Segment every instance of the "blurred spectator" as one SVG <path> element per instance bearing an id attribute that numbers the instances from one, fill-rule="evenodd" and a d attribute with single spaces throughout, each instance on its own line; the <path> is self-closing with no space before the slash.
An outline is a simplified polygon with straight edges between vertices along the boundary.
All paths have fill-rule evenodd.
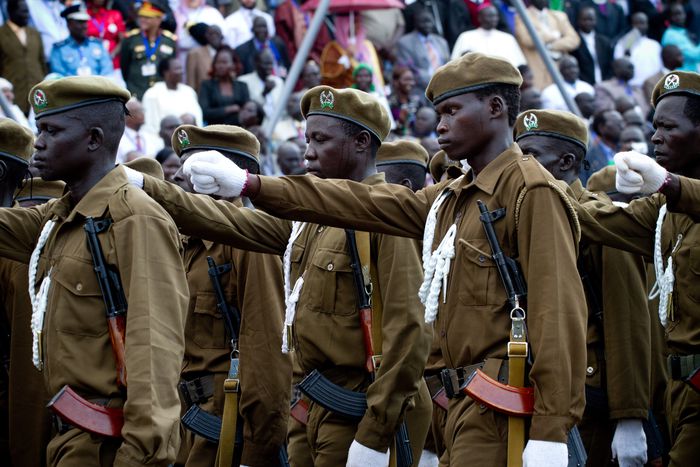
<path id="1" fill-rule="evenodd" d="M 582 80 L 592 85 L 612 77 L 612 67 L 613 53 L 612 46 L 608 38 L 595 32 L 595 28 L 597 20 L 595 10 L 589 6 L 579 9 L 577 16 L 577 26 L 580 39 L 580 46 L 571 53 L 577 59 L 580 69 L 580 75 Z"/>
<path id="2" fill-rule="evenodd" d="M 431 159 L 440 149 L 439 142 L 438 144 L 437 138 L 433 137 L 425 137 L 420 139 L 420 143 L 423 147 L 428 153 Z"/>
<path id="3" fill-rule="evenodd" d="M 177 127 L 183 124 L 179 116 L 173 115 L 167 115 L 161 120 L 158 134 L 162 140 L 163 144 L 165 148 L 171 148 L 171 139 L 174 132 Z"/>
<path id="4" fill-rule="evenodd" d="M 649 110 L 649 104 L 645 97 L 640 87 L 631 85 L 630 81 L 634 74 L 634 66 L 630 60 L 626 58 L 620 58 L 613 61 L 613 78 L 602 82 L 595 86 L 595 108 L 597 113 L 603 110 L 615 109 L 615 102 L 618 97 L 623 96 L 629 96 L 640 109 L 641 113 L 646 116 Z"/>
<path id="5" fill-rule="evenodd" d="M 412 136 L 420 139 L 423 138 L 437 138 L 436 128 L 437 124 L 437 114 L 435 110 L 432 106 L 422 106 L 417 110 L 412 127 Z"/>
<path id="6" fill-rule="evenodd" d="M 87 76 L 91 75 L 112 76 L 113 72 L 112 62 L 108 53 L 105 49 L 101 40 L 87 37 L 87 24 L 90 18 L 82 4 L 76 4 L 66 8 L 61 14 L 66 20 L 70 34 L 68 38 L 60 42 L 55 43 L 52 49 L 49 62 L 51 71 L 58 73 L 64 76 Z"/>
<path id="7" fill-rule="evenodd" d="M 266 175 L 275 175 L 278 171 L 275 159 L 270 151 L 270 146 L 268 138 L 265 135 L 260 125 L 256 125 L 246 129 L 256 136 L 260 144 L 260 166 L 261 174 Z"/>
<path id="8" fill-rule="evenodd" d="M 185 113 L 192 113 L 195 117 L 197 126 L 202 126 L 202 112 L 198 101 L 196 92 L 189 86 L 182 83 L 183 68 L 179 59 L 175 57 L 168 57 L 158 63 L 157 70 L 158 74 L 163 80 L 156 83 L 144 93 L 142 102 L 145 114 L 145 130 L 154 133 L 158 132 L 161 120 L 168 115 L 181 115 Z"/>
<path id="9" fill-rule="evenodd" d="M 648 35 L 652 40 L 660 41 L 662 36 L 663 31 L 666 27 L 664 23 L 665 20 L 664 15 L 665 4 L 664 0 L 629 0 L 631 14 L 638 12 L 643 12 L 648 19 L 649 27 Z"/>
<path id="10" fill-rule="evenodd" d="M 643 128 L 645 121 L 643 117 L 636 108 L 634 109 L 629 109 L 623 113 L 622 112 L 624 122 L 628 126 L 635 126 L 641 128 Z"/>
<path id="11" fill-rule="evenodd" d="M 415 30 L 406 34 L 399 39 L 397 46 L 397 64 L 409 67 L 413 73 L 418 86 L 424 90 L 427 86 L 435 70 L 450 60 L 450 56 L 448 44 L 444 38 L 433 33 L 435 23 L 432 15 L 428 10 L 418 8 L 414 10 L 415 20 Z"/>
<path id="12" fill-rule="evenodd" d="M 41 35 L 41 40 L 43 45 L 45 60 L 48 62 L 53 46 L 56 42 L 60 42 L 68 37 L 69 32 L 65 21 L 61 14 L 64 9 L 64 1 L 31 0 L 27 0 L 27 4 L 31 18 L 31 22 Z"/>
<path id="13" fill-rule="evenodd" d="M 623 129 L 620 135 L 620 151 L 629 151 L 633 150 L 645 154 L 649 153 L 648 143 L 641 128 L 637 126 L 629 125 Z"/>
<path id="14" fill-rule="evenodd" d="M 274 16 L 274 22 L 277 35 L 284 41 L 289 57 L 290 61 L 293 61 L 304 37 L 311 19 L 311 15 L 307 12 L 301 10 L 299 0 L 285 0 L 276 8 Z M 331 37 L 325 22 L 321 27 L 313 44 L 308 57 L 318 63 L 324 48 L 331 40 Z"/>
<path id="15" fill-rule="evenodd" d="M 251 99 L 257 101 L 263 108 L 266 115 L 272 115 L 275 107 L 280 104 L 280 100 L 283 90 L 284 82 L 280 77 L 272 75 L 274 59 L 270 50 L 265 49 L 255 53 L 255 71 L 241 76 L 240 75 L 239 80 L 247 85 L 249 93 Z"/>
<path id="16" fill-rule="evenodd" d="M 527 9 L 527 13 L 535 29 L 554 60 L 558 60 L 562 54 L 571 52 L 579 46 L 580 40 L 576 32 L 571 25 L 565 13 L 558 11 L 553 11 L 548 8 L 549 0 L 532 0 L 531 4 Z M 527 60 L 534 77 L 534 85 L 539 89 L 543 89 L 553 81 L 547 71 L 543 62 L 536 49 L 533 41 L 519 16 L 517 16 L 515 24 L 515 36 Z"/>
<path id="17" fill-rule="evenodd" d="M 632 15 L 632 28 L 628 33 L 621 37 L 615 47 L 614 54 L 615 58 L 627 57 L 634 63 L 635 71 L 631 84 L 638 86 L 642 86 L 645 80 L 650 76 L 657 74 L 662 69 L 661 54 L 661 45 L 656 41 L 647 37 L 648 25 L 648 20 L 644 13 L 639 12 Z"/>
<path id="18" fill-rule="evenodd" d="M 647 78 L 643 84 L 643 89 L 645 97 L 650 102 L 653 90 L 657 83 L 670 71 L 678 69 L 682 67 L 684 58 L 680 49 L 675 45 L 665 45 L 661 51 L 661 59 L 663 64 L 662 69 L 655 74 Z"/>
<path id="19" fill-rule="evenodd" d="M 521 97 L 520 110 L 523 111 L 533 109 L 539 109 L 543 108 L 542 97 L 540 91 L 533 87 L 531 87 L 521 92 Z"/>
<path id="20" fill-rule="evenodd" d="M 207 4 L 205 0 L 180 0 L 178 7 L 173 7 L 175 19 L 177 24 L 177 47 L 178 55 L 184 64 L 188 52 L 192 49 L 198 46 L 195 40 L 190 34 L 188 30 L 189 25 L 198 23 L 202 23 L 219 26 L 223 32 L 225 29 L 224 18 L 217 9 Z"/>
<path id="21" fill-rule="evenodd" d="M 131 150 L 126 154 L 124 163 L 130 162 L 134 160 L 142 157 L 146 157 L 146 156 L 137 150 Z"/>
<path id="22" fill-rule="evenodd" d="M 527 64 L 524 64 L 517 67 L 522 77 L 523 81 L 519 89 L 522 91 L 532 88 L 534 85 L 534 78 L 532 72 Z"/>
<path id="23" fill-rule="evenodd" d="M 107 0 L 88 0 L 87 4 L 90 17 L 87 29 L 87 35 L 98 39 L 103 42 L 103 46 L 107 51 L 112 59 L 113 68 L 116 70 L 120 69 L 119 44 L 124 36 L 126 29 L 121 13 L 108 7 Z"/>
<path id="24" fill-rule="evenodd" d="M 243 105 L 239 113 L 239 122 L 241 127 L 249 130 L 252 128 L 261 126 L 265 116 L 265 112 L 261 104 L 254 100 L 250 100 Z"/>
<path id="25" fill-rule="evenodd" d="M 391 110 L 388 102 L 385 96 L 381 93 L 377 92 L 375 85 L 373 82 L 373 71 L 371 67 L 364 63 L 360 63 L 353 69 L 353 75 L 354 83 L 350 86 L 372 95 L 384 106 L 389 116 L 392 120 L 392 129 L 396 127 L 391 116 Z"/>
<path id="26" fill-rule="evenodd" d="M 6 78 L 0 78 L 0 92 L 2 92 L 13 115 L 5 115 L 0 107 L 0 117 L 8 117 L 14 119 L 18 123 L 28 128 L 30 128 L 27 118 L 17 104 L 14 103 L 15 99 L 15 95 L 13 91 L 13 85 Z"/>
<path id="27" fill-rule="evenodd" d="M 204 23 L 199 23 L 190 27 L 190 35 L 203 45 L 194 48 L 188 52 L 186 62 L 186 76 L 187 82 L 196 92 L 200 93 L 200 87 L 202 82 L 210 77 L 209 73 L 212 69 L 212 62 L 217 50 L 221 47 L 223 38 L 220 28 L 215 25 L 207 25 Z"/>
<path id="28" fill-rule="evenodd" d="M 634 99 L 634 98 L 628 95 L 624 94 L 619 96 L 615 98 L 614 103 L 614 109 L 623 114 L 629 110 L 636 110 L 641 112 Z"/>
<path id="29" fill-rule="evenodd" d="M 474 27 L 471 23 L 469 13 L 463 0 L 416 0 L 404 9 L 404 15 L 406 27 L 406 32 L 410 33 L 418 26 L 415 22 L 415 12 L 419 9 L 424 9 L 428 11 L 433 18 L 436 33 L 447 41 L 448 45 L 448 49 L 452 49 L 459 35 L 464 31 Z"/>
<path id="30" fill-rule="evenodd" d="M 196 116 L 190 112 L 186 112 L 182 114 L 179 117 L 183 124 L 189 125 L 196 126 L 198 125 Z"/>
<path id="31" fill-rule="evenodd" d="M 238 115 L 241 106 L 250 99 L 247 84 L 237 80 L 237 61 L 236 54 L 229 46 L 224 46 L 216 52 L 210 73 L 212 79 L 203 81 L 199 94 L 199 102 L 202 109 L 204 120 L 209 124 L 219 124 L 238 125 L 239 120 Z"/>
<path id="32" fill-rule="evenodd" d="M 593 93 L 583 92 L 575 96 L 575 101 L 580 111 L 583 118 L 589 121 L 593 115 L 594 111 L 594 97 Z"/>
<path id="33" fill-rule="evenodd" d="M 579 79 L 579 67 L 575 58 L 571 56 L 564 56 L 559 62 L 559 70 L 562 76 L 565 90 L 572 100 L 579 94 L 583 92 L 592 94 L 595 92 L 593 86 L 586 82 Z M 547 109 L 552 109 L 566 111 L 570 111 L 558 87 L 553 83 L 544 89 L 541 94 L 543 107 Z"/>
<path id="34" fill-rule="evenodd" d="M 396 124 L 395 132 L 400 136 L 408 135 L 414 120 L 418 108 L 427 103 L 422 92 L 415 87 L 415 80 L 411 69 L 399 66 L 394 68 L 392 76 L 392 93 L 389 99 L 391 114 Z"/>
<path id="35" fill-rule="evenodd" d="M 164 147 L 163 141 L 155 134 L 142 130 L 145 119 L 143 106 L 134 96 L 127 102 L 126 107 L 130 114 L 125 117 L 125 129 L 121 139 L 117 153 L 116 162 L 123 163 L 128 161 L 127 153 L 135 151 L 141 154 L 150 157 L 155 157 L 156 153 Z"/>
<path id="36" fill-rule="evenodd" d="M 180 159 L 170 145 L 158 152 L 155 158 L 161 164 L 164 174 L 164 179 L 175 184 L 174 177 L 181 165 Z"/>
<path id="37" fill-rule="evenodd" d="M 0 74 L 12 83 L 17 100 L 17 104 L 24 114 L 29 110 L 28 97 L 29 89 L 42 80 L 47 71 L 45 59 L 41 41 L 41 36 L 37 30 L 28 25 L 29 13 L 26 0 L 9 0 L 7 5 L 9 19 L 0 28 Z"/>
<path id="38" fill-rule="evenodd" d="M 293 175 L 302 174 L 305 172 L 303 155 L 298 145 L 290 141 L 286 141 L 280 145 L 277 151 L 277 165 L 282 175 Z"/>
<path id="39" fill-rule="evenodd" d="M 318 64 L 313 60 L 309 60 L 304 66 L 301 73 L 300 79 L 302 86 L 302 90 L 307 90 L 321 84 L 321 79 L 320 68 Z"/>
<path id="40" fill-rule="evenodd" d="M 255 53 L 267 49 L 272 53 L 273 59 L 273 74 L 282 78 L 286 77 L 290 63 L 285 46 L 282 40 L 275 36 L 271 37 L 268 30 L 267 21 L 263 18 L 258 16 L 253 19 L 253 37 L 236 48 L 236 52 L 241 61 L 243 68 L 242 73 L 250 73 L 254 71 L 255 67 L 254 59 Z"/>
<path id="41" fill-rule="evenodd" d="M 582 2 L 581 8 L 590 7 L 594 9 L 596 16 L 596 23 L 595 28 L 596 32 L 608 38 L 611 42 L 615 42 L 624 32 L 628 26 L 626 14 L 621 6 L 610 0 L 590 0 Z"/>
<path id="42" fill-rule="evenodd" d="M 306 122 L 301 113 L 300 103 L 304 92 L 293 92 L 290 96 L 287 102 L 286 111 L 284 115 L 279 119 L 275 126 L 271 137 L 273 141 L 286 141 L 293 138 L 305 138 L 305 132 Z"/>
<path id="43" fill-rule="evenodd" d="M 386 9 L 380 9 L 366 10 L 361 12 L 361 20 L 367 36 L 367 39 L 374 44 L 376 50 L 382 60 L 386 60 L 392 63 L 396 62 L 395 52 L 398 41 L 405 31 L 405 21 L 401 9 L 397 8 L 388 8 Z"/>
<path id="44" fill-rule="evenodd" d="M 455 59 L 467 52 L 478 52 L 501 57 L 509 61 L 513 66 L 517 67 L 526 63 L 525 58 L 518 44 L 513 35 L 498 30 L 499 15 L 496 7 L 490 4 L 484 4 L 479 8 L 478 15 L 480 26 L 476 29 L 464 32 L 459 36 L 452 51 L 451 58 Z"/>
<path id="45" fill-rule="evenodd" d="M 275 27 L 273 19 L 269 14 L 257 8 L 255 0 L 240 0 L 241 5 L 239 9 L 224 19 L 223 31 L 226 43 L 234 49 L 251 39 L 253 36 L 253 20 L 259 16 L 264 18 L 268 26 L 268 32 L 271 36 L 275 36 Z"/>
<path id="46" fill-rule="evenodd" d="M 594 173 L 613 162 L 613 157 L 619 150 L 620 135 L 624 126 L 624 121 L 620 113 L 615 110 L 605 110 L 594 115 L 592 126 L 593 132 L 592 137 L 586 157 L 587 164 L 582 167 L 579 177 L 585 186 L 589 177 Z"/>
<path id="47" fill-rule="evenodd" d="M 143 3 L 138 11 L 138 17 L 139 29 L 130 31 L 121 46 L 121 67 L 123 77 L 129 91 L 138 98 L 142 99 L 145 91 L 158 81 L 157 63 L 167 58 L 174 56 L 176 47 L 176 37 L 171 33 L 161 29 L 164 13 L 164 7 L 157 1 Z"/>
<path id="48" fill-rule="evenodd" d="M 685 26 L 686 18 L 686 13 L 682 3 L 673 3 L 670 7 L 670 24 L 662 36 L 661 44 L 664 46 L 669 45 L 676 45 L 681 51 L 684 57 L 683 64 L 679 69 L 686 71 L 698 72 L 700 61 L 700 47 L 691 33 Z"/>

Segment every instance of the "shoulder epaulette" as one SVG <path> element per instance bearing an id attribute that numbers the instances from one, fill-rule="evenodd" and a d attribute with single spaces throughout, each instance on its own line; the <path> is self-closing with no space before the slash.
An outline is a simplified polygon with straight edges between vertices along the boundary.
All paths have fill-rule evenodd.
<path id="1" fill-rule="evenodd" d="M 162 30 L 161 32 L 163 36 L 173 41 L 177 41 L 177 35 L 167 30 Z"/>
<path id="2" fill-rule="evenodd" d="M 516 160 L 524 179 L 525 187 L 530 188 L 538 186 L 546 186 L 552 178 L 551 176 L 543 166 L 537 162 L 536 158 L 528 154 L 521 155 L 518 155 Z"/>
<path id="3" fill-rule="evenodd" d="M 136 28 L 131 30 L 126 33 L 126 37 L 132 37 L 140 34 L 140 29 Z"/>
<path id="4" fill-rule="evenodd" d="M 70 39 L 71 39 L 70 36 L 69 37 L 61 41 L 57 42 L 54 43 L 54 47 L 60 47 L 69 43 Z"/>

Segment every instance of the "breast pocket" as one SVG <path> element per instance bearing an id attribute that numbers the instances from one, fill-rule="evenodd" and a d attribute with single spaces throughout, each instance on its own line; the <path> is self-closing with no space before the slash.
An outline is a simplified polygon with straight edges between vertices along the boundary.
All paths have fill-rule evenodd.
<path id="1" fill-rule="evenodd" d="M 490 248 L 488 241 L 481 239 L 466 240 L 458 239 L 458 254 L 462 259 L 456 263 L 449 281 L 453 284 L 458 284 L 460 301 L 463 305 L 474 306 L 492 306 L 504 304 L 506 296 L 503 290 L 495 263 L 491 257 Z"/>
<path id="2" fill-rule="evenodd" d="M 302 293 L 306 295 L 310 308 L 316 311 L 346 316 L 356 313 L 355 306 L 355 292 L 351 266 L 349 258 L 345 252 L 324 248 L 318 248 L 312 259 L 303 288 Z"/>
<path id="3" fill-rule="evenodd" d="M 200 348 L 215 349 L 222 349 L 228 346 L 223 318 L 217 307 L 217 303 L 216 294 L 209 292 L 200 292 L 197 295 L 191 323 L 194 333 L 193 340 Z"/>
<path id="4" fill-rule="evenodd" d="M 693 274 L 694 278 L 689 283 L 700 284 L 700 244 L 690 246 L 689 261 L 689 269 Z M 689 294 L 690 298 L 696 303 L 700 303 L 700 286 L 696 286 L 694 287 L 690 287 Z"/>

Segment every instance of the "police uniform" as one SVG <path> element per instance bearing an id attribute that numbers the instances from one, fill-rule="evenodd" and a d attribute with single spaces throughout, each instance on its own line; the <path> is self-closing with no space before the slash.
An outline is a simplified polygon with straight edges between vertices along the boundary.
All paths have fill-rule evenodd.
<path id="1" fill-rule="evenodd" d="M 162 60 L 175 55 L 177 36 L 167 30 L 162 30 L 156 41 L 151 44 L 138 28 L 128 32 L 121 45 L 121 68 L 123 77 L 130 92 L 141 100 L 145 91 L 162 78 L 157 75 L 157 64 Z"/>
<path id="2" fill-rule="evenodd" d="M 423 237 L 429 210 L 442 191 L 449 187 L 452 192 L 443 202 L 437 214 L 431 251 L 442 241 L 449 229 L 455 232 L 454 245 L 455 255 L 449 264 L 446 292 L 440 291 L 434 328 L 440 336 L 441 352 L 448 368 L 482 365 L 485 373 L 496 379 L 507 353 L 511 323 L 506 295 L 480 221 L 477 200 L 482 200 L 490 210 L 505 208 L 505 217 L 495 223 L 496 235 L 505 253 L 519 261 L 528 285 L 527 322 L 533 364 L 529 372 L 529 382 L 534 388 L 534 412 L 529 428 L 529 439 L 566 443 L 568 430 L 580 420 L 584 407 L 585 349 L 585 298 L 576 270 L 578 226 L 568 198 L 553 178 L 531 157 L 524 155 L 514 143 L 485 167 L 475 179 L 471 171 L 463 177 L 426 188 L 414 194 L 400 187 L 383 185 L 369 187 L 349 181 L 321 180 L 312 177 L 280 178 L 261 177 L 256 205 L 275 215 L 417 238 Z M 507 417 L 467 398 L 457 398 L 448 403 L 446 451 L 440 462 L 456 465 L 504 465 L 506 461 Z M 521 84 L 520 74 L 505 61 L 473 52 L 444 65 L 433 77 L 425 95 L 436 104 L 444 98 L 476 90 L 487 84 L 501 83 L 516 86 Z"/>
<path id="3" fill-rule="evenodd" d="M 61 422 L 47 449 L 47 465 L 140 465 L 173 463 L 179 441 L 179 400 L 176 390 L 184 348 L 184 322 L 187 299 L 186 281 L 176 227 L 162 209 L 140 191 L 131 187 L 123 170 L 117 167 L 97 182 L 77 204 L 73 205 L 69 194 L 40 206 L 0 209 L 0 256 L 29 264 L 30 272 L 36 271 L 36 281 L 30 287 L 40 300 L 32 313 L 32 358 L 36 367 L 40 368 L 47 391 L 52 396 L 66 384 L 85 399 L 111 407 L 123 407 L 124 424 L 120 438 L 102 438 Z M 87 245 L 84 224 L 86 216 L 112 219 L 112 225 L 98 237 L 107 262 L 118 269 L 128 304 L 125 339 L 128 394 L 116 385 L 116 369 L 105 313 L 105 306 Z M 31 91 L 30 100 L 39 122 L 43 117 L 110 100 L 126 103 L 130 95 L 107 79 L 98 77 L 73 77 L 39 83 Z M 38 260 L 29 261 L 34 250 Z"/>
<path id="4" fill-rule="evenodd" d="M 603 246 L 582 242 L 579 247 L 578 265 L 584 287 L 588 309 L 586 386 L 586 407 L 579 429 L 588 457 L 589 465 L 606 466 L 612 458 L 611 446 L 618 419 L 647 420 L 650 402 L 651 350 L 649 313 L 647 313 L 646 272 L 644 262 L 640 256 Z M 588 128 L 582 120 L 569 112 L 545 110 L 530 110 L 519 115 L 513 128 L 517 143 L 535 135 L 575 144 L 585 151 L 588 144 Z M 568 186 L 578 204 L 602 202 L 613 204 L 604 194 L 596 194 L 585 189 L 578 178 Z"/>
<path id="5" fill-rule="evenodd" d="M 226 331 L 209 272 L 207 257 L 212 257 L 217 265 L 231 265 L 231 270 L 221 275 L 220 281 L 227 303 L 238 308 L 241 318 L 239 345 L 241 389 L 239 411 L 243 426 L 243 446 L 235 455 L 244 466 L 278 466 L 280 450 L 285 444 L 291 382 L 291 357 L 281 352 L 284 305 L 282 266 L 279 256 L 249 252 L 191 236 L 186 237 L 184 259 L 190 295 L 185 335 L 186 343 L 181 390 L 184 411 L 193 403 L 221 418 L 224 411 L 224 384 L 229 368 L 231 354 L 230 337 Z M 171 145 L 179 156 L 206 150 L 223 150 L 258 164 L 259 144 L 255 136 L 241 128 L 225 125 L 216 125 L 200 128 L 190 125 L 182 125 L 175 130 Z M 177 463 L 189 466 L 215 466 L 218 445 L 196 435 L 183 427 L 183 441 Z M 206 392 L 197 394 L 196 387 L 208 388 Z M 234 204 L 243 207 L 239 198 Z"/>
<path id="6" fill-rule="evenodd" d="M 344 231 L 315 223 L 295 225 L 260 212 L 248 210 L 200 196 L 188 195 L 168 184 L 146 177 L 143 189 L 166 207 L 185 233 L 255 251 L 286 255 L 289 259 L 289 284 L 293 285 L 304 275 L 287 344 L 293 348 L 295 382 L 316 369 L 334 383 L 351 390 L 367 393 L 368 410 L 358 423 L 335 414 L 311 402 L 305 430 L 301 429 L 289 441 L 290 463 L 295 466 L 309 465 L 304 453 L 309 453 L 315 466 L 336 466 L 344 464 L 353 438 L 370 449 L 385 452 L 393 440 L 397 427 L 419 390 L 427 397 L 427 391 L 421 377 L 429 349 L 430 333 L 422 318 L 422 308 L 415 294 L 422 274 L 419 257 L 414 241 L 402 238 L 377 234 L 370 234 L 371 258 L 377 274 L 373 274 L 374 302 L 382 301 L 383 320 L 372 325 L 383 336 L 382 363 L 373 382 L 365 369 L 365 355 L 354 284 Z M 338 90 L 321 86 L 307 92 L 301 102 L 303 116 L 321 112 L 322 100 L 333 117 L 352 120 L 382 140 L 389 131 L 389 120 L 385 110 L 369 95 L 352 89 Z M 411 441 L 414 459 L 419 459 L 430 420 L 424 420 L 422 435 Z M 363 186 L 385 186 L 383 174 L 373 174 L 362 181 Z M 292 230 L 299 235 L 290 242 Z"/>

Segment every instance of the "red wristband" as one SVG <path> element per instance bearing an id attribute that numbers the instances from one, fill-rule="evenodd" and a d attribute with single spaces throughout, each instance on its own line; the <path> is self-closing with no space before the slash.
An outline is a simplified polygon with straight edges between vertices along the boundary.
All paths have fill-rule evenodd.
<path id="1" fill-rule="evenodd" d="M 248 187 L 249 172 L 246 168 L 245 173 L 245 180 L 243 186 L 241 190 L 240 196 L 246 196 L 247 187 Z"/>
<path id="2" fill-rule="evenodd" d="M 669 172 L 667 172 L 666 176 L 662 184 L 657 191 L 657 192 L 661 192 L 671 181 L 671 173 Z"/>

